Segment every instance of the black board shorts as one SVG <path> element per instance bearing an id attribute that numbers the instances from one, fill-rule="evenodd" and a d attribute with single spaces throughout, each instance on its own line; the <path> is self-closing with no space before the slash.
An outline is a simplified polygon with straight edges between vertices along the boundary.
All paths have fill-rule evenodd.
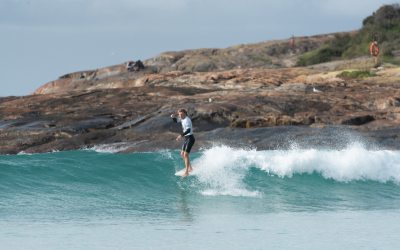
<path id="1" fill-rule="evenodd" d="M 189 136 L 185 136 L 184 135 L 185 139 L 184 143 L 182 147 L 182 151 L 184 151 L 188 153 L 190 153 L 191 150 L 193 145 L 194 145 L 195 141 L 195 139 L 193 135 L 187 135 Z"/>

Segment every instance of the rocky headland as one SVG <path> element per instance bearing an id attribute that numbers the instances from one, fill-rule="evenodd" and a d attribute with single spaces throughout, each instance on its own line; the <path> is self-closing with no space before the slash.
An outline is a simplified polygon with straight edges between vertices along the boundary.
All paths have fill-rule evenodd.
<path id="1" fill-rule="evenodd" d="M 12 96 L 0 98 L 0 154 L 40 153 L 112 146 L 115 152 L 125 153 L 180 149 L 181 143 L 174 140 L 182 128 L 170 119 L 170 114 L 186 107 L 192 120 L 196 137 L 195 151 L 222 144 L 237 147 L 255 148 L 259 150 L 298 147 L 341 148 L 358 141 L 369 147 L 383 149 L 400 149 L 400 68 L 371 69 L 377 76 L 360 79 L 340 75 L 341 70 L 373 59 L 368 57 L 349 61 L 340 61 L 308 67 L 294 67 L 299 56 L 322 45 L 333 38 L 335 34 L 310 37 L 295 38 L 295 46 L 291 48 L 290 39 L 235 46 L 227 49 L 205 49 L 177 52 L 167 52 L 145 61 L 143 70 L 132 72 L 126 71 L 126 62 L 102 69 L 70 73 L 44 85 L 30 95 L 18 97 Z"/>

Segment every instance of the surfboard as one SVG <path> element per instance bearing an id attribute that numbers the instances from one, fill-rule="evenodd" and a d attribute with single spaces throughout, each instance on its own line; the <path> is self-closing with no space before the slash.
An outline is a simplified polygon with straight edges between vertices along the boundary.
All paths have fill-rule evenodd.
<path id="1" fill-rule="evenodd" d="M 195 166 L 192 166 L 193 170 L 192 172 L 189 172 L 189 176 L 192 175 L 194 175 L 200 166 L 200 164 L 196 164 Z M 175 173 L 176 176 L 182 176 L 185 172 L 186 168 L 183 169 Z"/>

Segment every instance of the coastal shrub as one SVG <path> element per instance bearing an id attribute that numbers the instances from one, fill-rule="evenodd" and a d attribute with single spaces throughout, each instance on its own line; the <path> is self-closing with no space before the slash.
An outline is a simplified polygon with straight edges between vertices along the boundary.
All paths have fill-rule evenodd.
<path id="1" fill-rule="evenodd" d="M 347 34 L 342 36 L 336 36 L 334 40 L 322 46 L 318 49 L 300 56 L 297 63 L 297 66 L 306 66 L 336 60 L 350 59 L 361 56 L 370 55 L 369 48 L 372 42 L 374 42 L 374 36 L 377 35 L 378 44 L 383 45 L 381 49 L 384 55 L 390 55 L 391 51 L 400 49 L 400 4 L 393 4 L 391 5 L 384 5 L 371 15 L 365 18 L 362 23 L 363 25 L 361 29 L 356 33 L 351 35 Z"/>
<path id="2" fill-rule="evenodd" d="M 371 71 L 369 73 L 370 77 L 374 77 L 378 75 L 374 72 L 372 71 Z"/>
<path id="3" fill-rule="evenodd" d="M 367 71 L 362 70 L 358 71 L 344 71 L 339 75 L 351 77 L 359 79 L 364 78 L 376 76 L 376 73 L 371 71 Z"/>
<path id="4" fill-rule="evenodd" d="M 350 35 L 347 34 L 342 36 L 336 35 L 335 39 L 331 42 L 322 46 L 316 50 L 310 52 L 303 55 L 299 57 L 298 66 L 304 66 L 327 62 L 337 59 L 340 59 L 343 53 L 347 50 L 349 46 L 348 44 L 351 39 Z"/>
<path id="5" fill-rule="evenodd" d="M 391 5 L 385 5 L 378 9 L 375 15 L 374 16 L 374 24 L 377 25 L 382 25 L 382 24 L 386 25 L 390 28 L 392 25 L 393 27 L 393 21 L 394 21 L 400 17 L 400 8 L 399 4 L 395 4 Z"/>
<path id="6" fill-rule="evenodd" d="M 329 44 L 324 44 L 326 45 L 323 45 L 317 49 L 304 54 L 300 56 L 299 56 L 297 64 L 297 66 L 305 66 L 315 64 L 317 63 L 310 63 L 310 61 L 314 61 L 312 62 L 319 61 L 323 61 L 320 57 L 319 55 L 320 51 L 324 50 L 329 47 Z"/>
<path id="7" fill-rule="evenodd" d="M 372 14 L 374 15 L 369 16 L 363 20 L 363 26 L 368 25 L 373 25 L 375 20 L 375 13 Z"/>
<path id="8" fill-rule="evenodd" d="M 396 65 L 400 65 L 400 59 L 394 59 L 396 58 L 392 55 L 384 55 L 383 58 L 383 62 L 388 63 L 390 63 Z"/>

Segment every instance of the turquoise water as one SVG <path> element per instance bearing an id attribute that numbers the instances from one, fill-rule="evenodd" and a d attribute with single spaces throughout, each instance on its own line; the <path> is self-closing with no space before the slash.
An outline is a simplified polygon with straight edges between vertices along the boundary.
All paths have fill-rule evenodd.
<path id="1" fill-rule="evenodd" d="M 179 151 L 166 151 L 157 153 L 113 154 L 113 148 L 101 147 L 89 150 L 30 155 L 0 156 L 0 249 L 334 249 L 397 249 L 400 226 L 400 151 L 369 151 L 358 145 L 354 145 L 345 150 L 311 150 L 261 151 L 234 149 L 222 146 L 191 154 L 193 164 L 200 166 L 194 175 L 183 179 L 173 174 L 184 167 Z"/>

